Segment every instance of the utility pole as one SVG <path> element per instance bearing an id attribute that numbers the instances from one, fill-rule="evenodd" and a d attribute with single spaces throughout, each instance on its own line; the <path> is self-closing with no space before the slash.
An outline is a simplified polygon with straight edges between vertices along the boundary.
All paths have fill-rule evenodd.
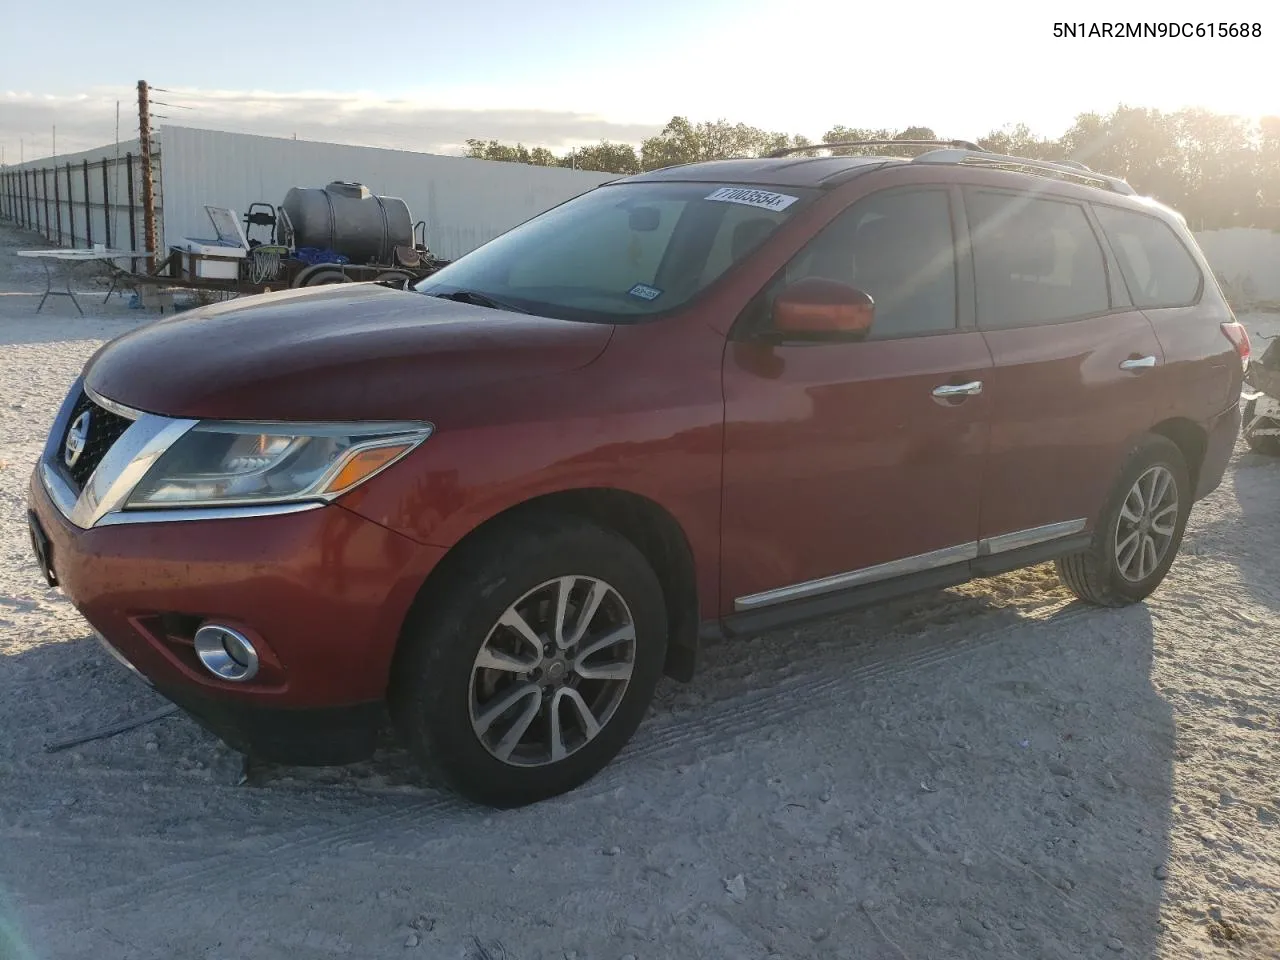
<path id="1" fill-rule="evenodd" d="M 139 128 L 145 248 L 148 252 L 147 261 L 148 273 L 154 273 L 156 266 L 156 227 L 151 142 L 151 128 L 149 106 L 149 86 L 145 80 L 139 80 L 137 85 L 138 93 Z"/>

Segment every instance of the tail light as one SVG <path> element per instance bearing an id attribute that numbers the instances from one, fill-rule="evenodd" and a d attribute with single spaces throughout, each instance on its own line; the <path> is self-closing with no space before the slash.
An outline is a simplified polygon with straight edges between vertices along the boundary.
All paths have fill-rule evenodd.
<path id="1" fill-rule="evenodd" d="M 1223 322 L 1221 326 L 1222 332 L 1232 344 L 1240 358 L 1243 367 L 1247 367 L 1251 353 L 1251 344 L 1246 328 L 1235 320 L 1228 322 Z"/>

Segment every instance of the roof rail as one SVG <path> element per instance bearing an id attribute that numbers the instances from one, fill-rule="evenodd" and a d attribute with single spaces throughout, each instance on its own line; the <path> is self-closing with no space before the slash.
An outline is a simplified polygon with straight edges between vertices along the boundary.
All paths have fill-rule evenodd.
<path id="1" fill-rule="evenodd" d="M 793 154 L 818 149 L 825 149 L 874 146 L 921 146 L 948 147 L 981 152 L 981 148 L 975 143 L 964 140 L 943 140 L 925 139 L 921 140 L 893 139 L 831 142 L 818 143 L 777 149 L 766 154 L 764 158 L 780 158 Z"/>
<path id="2" fill-rule="evenodd" d="M 1136 195 L 1135 189 L 1122 179 L 1098 173 L 1075 161 L 1062 161 L 1058 162 L 1016 157 L 966 149 L 940 149 L 925 153 L 913 158 L 912 162 L 960 164 L 990 167 L 1041 176 L 1052 175 L 1057 178 L 1105 189 L 1124 195 Z"/>

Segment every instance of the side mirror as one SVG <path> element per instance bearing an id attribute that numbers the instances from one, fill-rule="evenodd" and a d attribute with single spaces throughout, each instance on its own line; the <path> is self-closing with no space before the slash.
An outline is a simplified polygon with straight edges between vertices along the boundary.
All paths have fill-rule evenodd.
<path id="1" fill-rule="evenodd" d="M 874 318 L 874 301 L 867 293 L 848 284 L 811 276 L 789 285 L 776 297 L 773 306 L 773 327 L 778 333 L 817 336 L 829 335 L 865 336 L 871 328 Z"/>

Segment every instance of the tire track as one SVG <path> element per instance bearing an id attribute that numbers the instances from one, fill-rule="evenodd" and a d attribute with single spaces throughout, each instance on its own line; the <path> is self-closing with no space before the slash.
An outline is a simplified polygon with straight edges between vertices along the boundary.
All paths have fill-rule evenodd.
<path id="1" fill-rule="evenodd" d="M 1098 611 L 1061 602 L 1047 605 L 1015 622 L 985 631 L 974 621 L 956 623 L 905 638 L 889 634 L 858 655 L 863 662 L 851 666 L 846 658 L 827 656 L 806 666 L 805 672 L 762 688 L 729 695 L 701 709 L 695 707 L 671 722 L 639 735 L 604 772 L 560 802 L 588 803 L 631 781 L 638 761 L 651 766 L 732 752 L 739 737 L 847 702 L 848 693 L 872 681 L 918 672 L 1006 640 L 1018 632 L 1060 627 Z M 95 892 L 89 898 L 94 913 L 145 901 L 150 909 L 171 909 L 202 898 L 206 889 L 231 885 L 244 889 L 275 879 L 302 865 L 314 866 L 320 860 L 340 859 L 356 848 L 384 854 L 378 848 L 390 843 L 399 857 L 438 839 L 444 824 L 499 815 L 444 793 L 413 799 L 376 813 L 357 812 L 349 823 L 338 827 L 309 826 L 265 840 L 261 850 L 239 850 L 164 867 L 147 877 Z M 80 899 L 72 897 L 44 904 L 38 909 L 49 912 Z M 408 825 L 415 836 L 407 837 L 398 829 Z"/>
<path id="2" fill-rule="evenodd" d="M 1022 630 L 1066 624 L 1095 612 L 1088 608 L 1078 608 L 1051 618 L 1038 618 L 1011 624 L 976 635 L 970 631 L 957 639 L 950 635 L 957 627 L 949 627 L 944 634 L 900 640 L 887 639 L 868 652 L 867 662 L 849 668 L 833 658 L 826 664 L 840 666 L 839 672 L 829 673 L 820 669 L 776 683 L 768 688 L 720 702 L 686 720 L 674 721 L 646 741 L 635 742 L 621 753 L 619 760 L 625 763 L 635 759 L 668 760 L 720 741 L 822 709 L 834 699 L 843 699 L 847 688 L 861 688 L 870 680 L 901 675 L 930 667 L 998 642 Z"/>
<path id="3" fill-rule="evenodd" d="M 436 823 L 452 813 L 469 809 L 463 801 L 446 796 L 426 800 L 419 799 L 397 808 L 362 816 L 341 827 L 310 826 L 260 841 L 266 845 L 256 850 L 236 849 L 206 857 L 174 863 L 151 872 L 147 877 L 92 891 L 86 895 L 74 895 L 30 906 L 28 913 L 32 918 L 57 915 L 64 906 L 95 914 L 106 914 L 143 902 L 151 909 L 168 909 L 202 898 L 204 889 L 247 888 L 248 884 L 272 879 L 303 863 L 314 862 L 316 853 L 337 854 L 403 822 L 425 817 L 424 823 Z"/>

